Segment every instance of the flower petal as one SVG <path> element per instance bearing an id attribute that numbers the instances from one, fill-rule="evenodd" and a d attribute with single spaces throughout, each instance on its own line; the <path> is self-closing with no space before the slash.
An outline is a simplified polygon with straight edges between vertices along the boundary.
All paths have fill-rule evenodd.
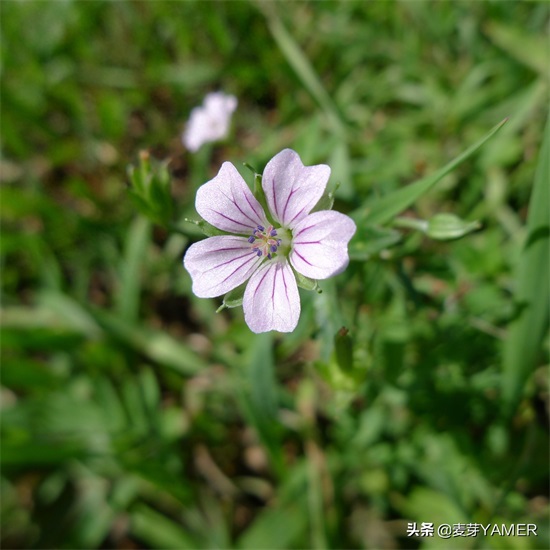
<path id="1" fill-rule="evenodd" d="M 262 177 L 262 186 L 264 190 L 268 206 L 274 218 L 285 227 L 293 227 L 309 213 L 322 196 L 330 175 L 330 166 L 324 165 L 304 166 L 298 154 L 290 149 L 285 149 L 272 158 L 267 164 Z"/>
<path id="2" fill-rule="evenodd" d="M 293 233 L 292 250 L 290 256 L 290 261 L 293 267 L 301 274 L 314 279 L 324 279 L 342 272 L 349 262 L 347 246 L 349 241 L 356 231 L 356 226 L 352 219 L 345 215 L 334 211 L 319 211 L 309 215 L 294 227 Z"/>
<path id="3" fill-rule="evenodd" d="M 223 295 L 246 281 L 257 268 L 262 259 L 255 254 L 246 238 L 234 236 L 215 236 L 193 244 L 187 251 L 184 258 L 184 266 L 191 275 L 193 282 L 192 290 L 195 295 L 202 298 L 209 298 Z"/>
<path id="4" fill-rule="evenodd" d="M 286 261 L 277 260 L 272 262 L 265 262 L 254 274 L 247 285 L 244 295 L 243 306 L 246 323 L 253 332 L 258 333 L 274 330 L 281 332 L 291 332 L 296 328 L 300 314 L 300 300 L 295 277 L 289 265 Z"/>
<path id="5" fill-rule="evenodd" d="M 198 189 L 195 203 L 196 209 L 200 216 L 208 222 L 219 229 L 233 233 L 250 234 L 259 225 L 268 225 L 263 209 L 235 167 L 229 162 L 224 162 L 216 177 L 204 184 Z"/>

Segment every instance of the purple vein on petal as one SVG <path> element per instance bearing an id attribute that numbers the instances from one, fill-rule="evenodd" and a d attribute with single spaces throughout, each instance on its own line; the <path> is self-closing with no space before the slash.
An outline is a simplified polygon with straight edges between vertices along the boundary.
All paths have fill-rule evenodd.
<path id="1" fill-rule="evenodd" d="M 313 224 L 313 225 L 305 227 L 305 228 L 300 229 L 300 231 L 294 235 L 294 239 L 304 232 L 310 229 L 315 227 L 316 225 L 317 224 Z"/>
<path id="2" fill-rule="evenodd" d="M 277 275 L 279 271 L 279 267 L 278 264 L 275 268 L 275 271 L 273 279 L 272 295 L 271 297 L 273 303 L 274 298 Z"/>
<path id="3" fill-rule="evenodd" d="M 281 221 L 278 211 L 277 202 L 277 196 L 275 192 L 275 178 L 272 178 L 272 188 L 273 202 L 273 206 L 278 219 Z"/>
<path id="4" fill-rule="evenodd" d="M 267 275 L 269 271 L 269 269 L 266 269 L 266 271 L 264 275 L 263 275 L 254 292 L 253 298 L 255 298 L 256 295 L 260 287 Z"/>
<path id="5" fill-rule="evenodd" d="M 254 220 L 241 209 L 234 196 L 233 191 L 231 188 L 231 198 L 222 191 L 222 193 L 228 200 L 234 204 L 234 205 L 243 215 L 245 217 L 252 222 L 253 226 L 254 226 L 258 223 Z"/>
<path id="6" fill-rule="evenodd" d="M 234 189 L 231 189 L 231 193 L 233 200 L 233 202 L 237 208 L 246 218 L 252 222 L 252 227 L 256 226 L 259 220 L 255 220 L 249 215 L 242 210 L 237 200 L 234 195 L 233 190 Z M 248 203 L 249 204 L 248 198 L 246 193 L 244 193 L 244 196 Z M 253 208 L 252 207 L 253 212 L 257 214 Z"/>
<path id="7" fill-rule="evenodd" d="M 221 248 L 216 250 L 216 253 L 220 252 L 236 250 L 245 250 L 245 248 L 241 246 L 237 247 L 235 247 Z"/>
<path id="8" fill-rule="evenodd" d="M 230 274 L 226 277 L 225 278 L 222 282 L 224 282 L 226 281 L 231 277 L 238 271 L 241 269 L 256 258 L 256 256 L 255 255 L 250 258 L 250 259 L 243 263 L 239 266 Z"/>
<path id="9" fill-rule="evenodd" d="M 258 217 L 258 219 L 262 220 L 261 219 L 265 216 L 260 215 L 257 211 L 256 208 L 256 206 L 251 203 L 247 194 L 245 194 L 245 198 L 247 202 L 251 208 Z"/>
<path id="10" fill-rule="evenodd" d="M 300 245 L 317 244 L 321 244 L 321 242 L 319 241 L 302 241 L 298 242 L 294 241 L 294 245 Z"/>
<path id="11" fill-rule="evenodd" d="M 292 188 L 286 200 L 282 215 L 282 218 L 284 218 L 286 213 L 287 208 L 290 200 L 292 196 L 295 192 L 298 189 Z"/>
<path id="12" fill-rule="evenodd" d="M 291 220 L 287 222 L 289 226 L 299 215 L 300 215 L 306 210 L 307 206 L 305 206 L 297 212 Z"/>
<path id="13" fill-rule="evenodd" d="M 248 256 L 246 255 L 251 255 L 251 260 L 252 259 L 256 256 L 251 254 L 251 251 L 247 251 L 246 253 L 241 255 L 241 256 L 236 257 L 216 265 L 204 271 L 203 274 L 205 274 L 215 269 L 222 267 L 242 258 Z"/>
<path id="14" fill-rule="evenodd" d="M 244 224 L 243 223 L 233 219 L 212 208 L 210 208 L 208 209 L 223 217 L 224 218 L 245 228 L 248 230 L 249 228 L 249 226 Z"/>
<path id="15" fill-rule="evenodd" d="M 308 260 L 306 260 L 295 248 L 293 252 L 297 254 L 304 262 L 313 267 L 313 263 L 312 265 Z"/>
<path id="16" fill-rule="evenodd" d="M 285 294 L 287 301 L 288 305 L 290 302 L 289 303 L 288 292 L 288 288 L 287 284 L 284 269 L 282 273 L 283 282 L 285 289 Z"/>

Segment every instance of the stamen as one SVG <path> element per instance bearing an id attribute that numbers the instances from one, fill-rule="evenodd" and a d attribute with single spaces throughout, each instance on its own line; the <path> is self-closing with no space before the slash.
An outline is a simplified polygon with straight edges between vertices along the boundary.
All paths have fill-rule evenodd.
<path id="1" fill-rule="evenodd" d="M 253 234 L 248 238 L 248 242 L 253 245 L 252 250 L 258 257 L 267 256 L 268 259 L 272 259 L 272 255 L 276 254 L 279 247 L 282 241 L 280 238 L 273 238 L 277 236 L 277 231 L 271 224 L 266 230 L 263 225 L 259 225 L 253 230 Z"/>

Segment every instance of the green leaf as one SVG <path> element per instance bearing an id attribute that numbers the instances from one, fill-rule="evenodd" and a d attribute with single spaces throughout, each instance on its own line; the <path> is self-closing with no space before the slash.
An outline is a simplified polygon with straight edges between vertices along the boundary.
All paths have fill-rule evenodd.
<path id="1" fill-rule="evenodd" d="M 379 225 L 387 223 L 395 216 L 410 206 L 417 200 L 426 193 L 437 183 L 444 177 L 474 153 L 500 129 L 505 124 L 508 119 L 505 119 L 497 125 L 487 134 L 481 139 L 433 175 L 421 179 L 405 187 L 384 196 L 370 205 L 370 207 L 367 212 L 363 208 L 352 213 L 351 217 L 363 225 Z"/>
<path id="2" fill-rule="evenodd" d="M 548 329 L 549 317 L 550 290 L 548 282 L 550 278 L 550 259 L 549 255 L 550 215 L 549 209 L 550 201 L 549 185 L 550 163 L 550 117 L 547 122 L 543 143 L 540 151 L 533 189 L 530 201 L 527 223 L 527 239 L 521 254 L 516 273 L 517 287 L 515 297 L 517 303 L 525 306 L 519 316 L 509 328 L 508 336 L 504 343 L 502 389 L 506 412 L 512 414 L 520 398 L 526 380 L 536 365 L 541 349 L 541 343 Z"/>

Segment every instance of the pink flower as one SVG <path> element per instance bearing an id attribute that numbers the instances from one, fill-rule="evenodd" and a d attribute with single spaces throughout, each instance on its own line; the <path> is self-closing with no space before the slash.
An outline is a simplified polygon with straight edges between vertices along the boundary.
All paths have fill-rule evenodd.
<path id="1" fill-rule="evenodd" d="M 343 271 L 349 262 L 347 246 L 357 227 L 348 216 L 332 211 L 310 212 L 322 197 L 330 175 L 330 168 L 326 165 L 304 166 L 298 154 L 293 150 L 285 149 L 269 161 L 263 174 L 262 185 L 268 209 L 266 213 L 234 166 L 228 162 L 224 162 L 217 176 L 199 188 L 196 198 L 196 211 L 209 223 L 222 231 L 234 234 L 210 237 L 191 246 L 184 257 L 184 265 L 192 278 L 194 295 L 205 298 L 220 296 L 248 281 L 243 298 L 245 321 L 253 332 L 258 333 L 269 331 L 292 332 L 297 325 L 300 313 L 300 300 L 294 270 L 307 278 L 325 279 Z"/>
<path id="2" fill-rule="evenodd" d="M 235 110 L 237 106 L 237 99 L 233 96 L 225 94 L 221 92 L 208 93 L 205 98 L 202 106 L 194 108 L 191 112 L 189 120 L 182 138 L 183 143 L 188 150 L 195 152 L 205 143 L 216 141 L 225 138 L 228 132 L 232 114 Z"/>

